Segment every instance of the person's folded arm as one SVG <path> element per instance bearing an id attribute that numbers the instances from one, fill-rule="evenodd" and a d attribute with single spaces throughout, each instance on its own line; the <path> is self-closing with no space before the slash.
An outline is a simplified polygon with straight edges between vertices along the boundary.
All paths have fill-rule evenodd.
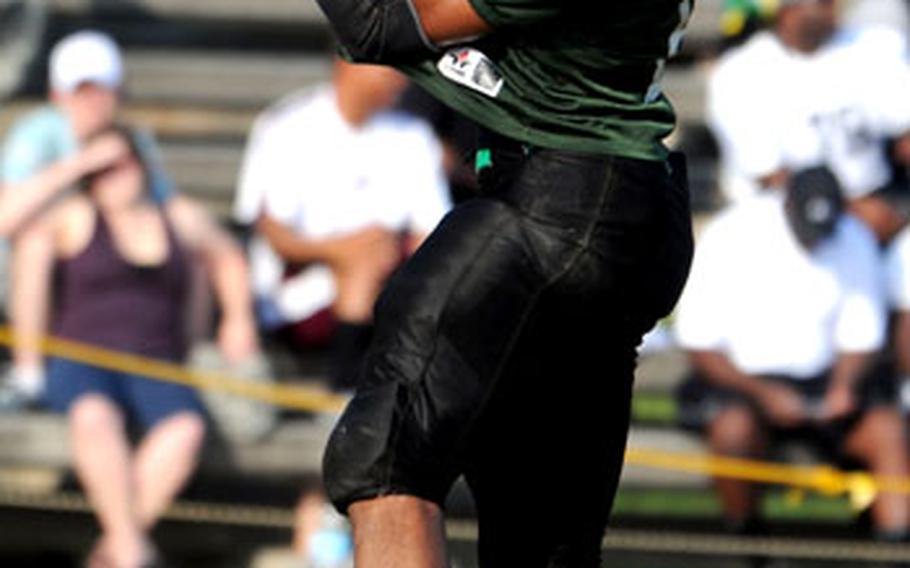
<path id="1" fill-rule="evenodd" d="M 179 195 L 170 199 L 167 204 L 168 215 L 181 239 L 189 248 L 202 256 L 213 288 L 223 312 L 218 332 L 218 342 L 228 359 L 233 362 L 239 362 L 254 354 L 258 348 L 254 319 L 248 266 L 241 248 L 229 234 L 199 205 L 187 198 Z"/>
<path id="2" fill-rule="evenodd" d="M 115 135 L 107 135 L 98 138 L 82 149 L 72 157 L 55 162 L 45 167 L 29 178 L 16 183 L 9 183 L 0 188 L 0 238 L 10 238 L 43 212 L 59 197 L 86 175 L 105 168 L 121 159 L 129 149 L 123 141 Z"/>
<path id="3" fill-rule="evenodd" d="M 806 420 L 806 410 L 804 401 L 797 391 L 790 386 L 741 371 L 723 352 L 707 350 L 696 350 L 689 352 L 693 365 L 701 377 L 717 387 L 737 391 L 756 403 L 771 422 L 784 427 L 796 426 Z"/>
<path id="4" fill-rule="evenodd" d="M 711 350 L 690 350 L 689 355 L 693 365 L 701 377 L 715 386 L 739 392 L 751 398 L 758 398 L 765 382 L 738 369 L 723 352 Z"/>
<path id="5" fill-rule="evenodd" d="M 0 238 L 11 238 L 56 197 L 77 181 L 83 172 L 78 160 L 74 158 L 54 163 L 24 182 L 6 184 L 0 188 Z"/>
<path id="6" fill-rule="evenodd" d="M 17 368 L 40 368 L 43 360 L 41 342 L 47 331 L 49 318 L 51 282 L 55 257 L 54 217 L 51 215 L 26 227 L 13 242 L 12 279 L 12 286 L 9 304 L 15 340 L 13 354 L 14 362 Z"/>
<path id="7" fill-rule="evenodd" d="M 256 223 L 256 229 L 266 240 L 272 248 L 285 262 L 299 264 L 311 262 L 329 262 L 331 254 L 328 244 L 322 240 L 308 238 L 295 231 L 268 213 L 262 213 Z"/>
<path id="8" fill-rule="evenodd" d="M 859 384 L 872 363 L 873 353 L 867 352 L 840 353 L 831 373 L 830 386 L 825 394 L 821 419 L 834 420 L 847 416 L 856 409 Z"/>

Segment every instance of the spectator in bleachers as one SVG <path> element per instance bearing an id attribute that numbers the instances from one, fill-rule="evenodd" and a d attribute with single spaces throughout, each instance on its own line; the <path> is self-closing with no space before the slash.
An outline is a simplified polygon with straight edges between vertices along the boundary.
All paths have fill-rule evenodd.
<path id="1" fill-rule="evenodd" d="M 680 304 L 676 326 L 678 341 L 689 352 L 695 376 L 680 388 L 680 413 L 684 424 L 704 430 L 712 452 L 724 456 L 760 458 L 766 455 L 774 440 L 802 438 L 825 451 L 828 457 L 857 460 L 878 476 L 905 476 L 910 474 L 904 429 L 895 401 L 893 374 L 876 358 L 886 336 L 886 311 L 880 254 L 873 234 L 852 215 L 842 213 L 844 206 L 835 178 L 826 168 L 813 168 L 790 176 L 788 191 L 760 192 L 727 208 L 705 228 L 697 247 L 692 273 Z M 757 490 L 751 484 L 731 479 L 715 480 L 730 530 L 749 532 L 756 527 Z M 882 493 L 873 504 L 872 517 L 877 536 L 893 540 L 906 538 L 910 519 L 910 504 L 904 495 Z"/>
<path id="2" fill-rule="evenodd" d="M 85 143 L 94 148 L 103 145 L 108 161 L 80 180 L 81 169 L 71 169 L 68 176 L 46 179 L 48 192 L 80 184 L 84 190 L 67 195 L 22 230 L 16 241 L 14 255 L 14 292 L 22 302 L 13 306 L 17 356 L 41 363 L 38 340 L 49 331 L 55 336 L 109 349 L 180 363 L 188 351 L 185 331 L 186 304 L 193 254 L 198 254 L 209 272 L 222 309 L 217 340 L 227 359 L 238 363 L 258 350 L 245 262 L 241 250 L 203 209 L 183 196 L 173 196 L 162 206 L 151 193 L 151 176 L 142 157 L 137 138 L 128 130 L 115 129 L 97 134 Z M 74 468 L 100 523 L 103 534 L 88 563 L 91 567 L 137 568 L 150 565 L 156 555 L 148 533 L 193 472 L 206 429 L 203 409 L 196 393 L 190 388 L 54 357 L 47 366 L 47 402 L 50 408 L 67 414 Z M 127 425 L 139 427 L 144 434 L 135 450 L 129 446 Z"/>
<path id="3" fill-rule="evenodd" d="M 890 245 L 886 253 L 888 293 L 891 306 L 896 315 L 894 324 L 893 343 L 893 348 L 900 377 L 899 382 L 899 389 L 901 407 L 906 414 L 910 413 L 910 228 L 905 228 L 897 236 Z"/>
<path id="4" fill-rule="evenodd" d="M 718 139 L 722 155 L 721 190 L 732 201 L 764 190 L 782 188 L 794 170 L 826 164 L 836 175 L 848 199 L 850 210 L 871 227 L 881 241 L 886 241 L 898 231 L 905 220 L 880 192 L 892 179 L 891 159 L 910 165 L 910 69 L 905 58 L 906 49 L 903 36 L 887 28 L 838 29 L 835 0 L 782 0 L 769 30 L 756 33 L 745 44 L 724 54 L 709 81 L 707 111 L 708 122 Z"/>
<path id="5" fill-rule="evenodd" d="M 741 44 L 758 31 L 765 27 L 773 11 L 773 3 L 750 0 L 723 0 L 722 10 L 720 16 L 721 47 L 725 49 Z"/>
<path id="6" fill-rule="evenodd" d="M 84 144 L 87 140 L 99 132 L 111 127 L 119 111 L 124 70 L 119 48 L 109 36 L 93 31 L 82 31 L 63 38 L 52 50 L 49 63 L 50 103 L 19 119 L 12 127 L 6 138 L 0 157 L 0 238 L 10 238 L 33 216 L 57 197 L 73 189 L 60 181 L 80 178 L 85 174 L 111 164 L 113 157 L 103 144 Z M 150 175 L 150 191 L 156 202 L 165 203 L 174 193 L 173 184 L 163 169 L 155 142 L 148 132 L 138 132 L 137 143 Z M 16 360 L 8 395 L 21 399 L 34 399 L 39 396 L 43 383 L 43 372 L 34 360 Z M 9 305 L 21 303 L 25 299 L 18 298 L 9 300 Z"/>
<path id="7" fill-rule="evenodd" d="M 417 248 L 450 207 L 442 160 L 442 150 L 430 127 L 421 121 L 390 109 L 406 85 L 405 77 L 388 68 L 350 64 L 339 60 L 335 63 L 332 85 L 311 92 L 292 94 L 261 114 L 250 137 L 242 170 L 234 216 L 242 223 L 255 225 L 258 235 L 252 243 L 253 288 L 258 297 L 260 322 L 267 328 L 282 328 L 298 349 L 330 341 L 330 387 L 341 392 L 351 390 L 371 332 L 372 310 L 383 283 L 396 266 Z M 341 562 L 351 552 L 332 537 L 335 514 L 319 491 L 305 494 L 300 501 L 295 549 L 314 562 Z"/>
<path id="8" fill-rule="evenodd" d="M 413 252 L 446 212 L 449 202 L 440 146 L 427 124 L 403 114 L 387 111 L 407 84 L 405 78 L 393 70 L 336 61 L 332 86 L 289 96 L 261 114 L 249 139 L 241 175 L 234 216 L 243 224 L 255 224 L 259 237 L 252 244 L 253 287 L 259 301 L 260 320 L 266 328 L 284 328 L 298 347 L 332 339 L 332 386 L 338 390 L 350 390 L 361 352 L 369 335 L 373 304 L 386 278 L 405 256 Z"/>

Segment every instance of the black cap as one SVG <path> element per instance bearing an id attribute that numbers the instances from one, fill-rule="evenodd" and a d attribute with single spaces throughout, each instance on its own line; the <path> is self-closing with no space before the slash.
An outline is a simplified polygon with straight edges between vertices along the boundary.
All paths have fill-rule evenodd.
<path id="1" fill-rule="evenodd" d="M 839 182 L 832 172 L 824 165 L 799 171 L 792 175 L 787 186 L 786 213 L 790 226 L 799 242 L 809 250 L 832 234 L 845 208 L 845 203 Z"/>

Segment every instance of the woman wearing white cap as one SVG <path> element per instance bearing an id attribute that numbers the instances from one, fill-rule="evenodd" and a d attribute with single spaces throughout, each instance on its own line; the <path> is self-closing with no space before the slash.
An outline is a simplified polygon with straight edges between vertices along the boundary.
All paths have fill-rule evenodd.
<path id="1" fill-rule="evenodd" d="M 60 180 L 75 179 L 112 163 L 116 158 L 101 144 L 86 144 L 94 135 L 112 126 L 119 112 L 124 71 L 121 54 L 117 44 L 107 35 L 94 31 L 81 31 L 63 38 L 52 50 L 49 63 L 49 92 L 50 103 L 20 118 L 11 128 L 0 152 L 0 239 L 12 237 L 58 194 L 71 188 Z M 38 398 L 43 387 L 43 372 L 34 362 L 17 360 L 7 388 L 0 396 L 12 405 Z M 156 143 L 148 132 L 138 131 L 137 146 L 149 170 L 150 191 L 156 202 L 163 203 L 175 194 L 174 185 L 162 166 Z M 5 264 L 5 248 L 0 241 L 0 270 Z M 6 299 L 6 292 L 0 284 L 0 299 Z M 24 298 L 7 302 L 19 304 L 29 301 Z M 0 278 L 1 285 L 7 278 Z"/>

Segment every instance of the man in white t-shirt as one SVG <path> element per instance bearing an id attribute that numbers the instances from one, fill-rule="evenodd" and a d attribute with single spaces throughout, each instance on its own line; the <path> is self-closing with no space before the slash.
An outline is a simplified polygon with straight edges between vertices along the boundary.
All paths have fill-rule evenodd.
<path id="1" fill-rule="evenodd" d="M 675 327 L 680 345 L 689 352 L 695 377 L 681 388 L 681 417 L 688 425 L 703 428 L 713 452 L 727 456 L 762 457 L 774 435 L 804 436 L 835 456 L 861 460 L 875 475 L 902 476 L 909 474 L 902 420 L 894 402 L 894 378 L 875 361 L 886 334 L 886 310 L 880 257 L 874 236 L 859 220 L 839 212 L 837 194 L 819 196 L 814 188 L 801 193 L 761 192 L 729 207 L 706 227 L 697 246 L 692 272 L 680 305 Z M 756 490 L 749 483 L 719 478 L 717 486 L 730 529 L 747 531 L 756 519 Z M 905 496 L 882 493 L 873 506 L 873 520 L 878 536 L 891 539 L 906 538 L 910 512 Z"/>
<path id="2" fill-rule="evenodd" d="M 406 85 L 406 78 L 389 68 L 350 64 L 337 59 L 331 86 L 291 95 L 270 107 L 258 118 L 247 146 L 235 208 L 235 218 L 243 224 L 255 224 L 257 233 L 251 242 L 253 288 L 258 297 L 260 319 L 264 327 L 283 330 L 299 348 L 330 342 L 331 387 L 342 391 L 350 389 L 369 337 L 373 305 L 389 273 L 424 240 L 449 209 L 449 192 L 443 169 L 442 150 L 429 125 L 413 117 L 389 110 Z M 333 514 L 324 510 L 324 498 L 318 492 L 304 494 L 298 507 L 299 519 L 294 548 L 316 562 L 341 562 L 351 550 L 333 541 L 328 528 L 318 529 L 321 516 Z"/>
<path id="3" fill-rule="evenodd" d="M 413 117 L 388 111 L 407 83 L 402 74 L 382 68 L 336 62 L 332 85 L 310 92 L 291 95 L 264 112 L 256 123 L 246 151 L 234 215 L 241 223 L 255 223 L 259 237 L 252 242 L 254 290 L 259 298 L 260 314 L 264 326 L 289 330 L 296 344 L 318 343 L 330 335 L 335 346 L 333 386 L 342 390 L 350 388 L 358 352 L 365 346 L 374 303 L 387 276 L 428 235 L 449 208 L 448 189 L 442 166 L 442 151 L 430 127 Z"/>
<path id="4" fill-rule="evenodd" d="M 891 179 L 891 158 L 910 164 L 910 69 L 907 64 L 905 39 L 896 31 L 882 27 L 837 31 L 835 0 L 782 0 L 771 29 L 754 34 L 745 44 L 723 55 L 708 83 L 707 120 L 718 139 L 721 151 L 721 189 L 732 202 L 765 189 L 782 187 L 791 173 L 808 167 L 827 165 L 837 176 L 854 212 L 884 241 L 898 231 L 904 220 L 878 193 Z M 895 141 L 893 155 L 889 155 L 889 141 Z"/>

